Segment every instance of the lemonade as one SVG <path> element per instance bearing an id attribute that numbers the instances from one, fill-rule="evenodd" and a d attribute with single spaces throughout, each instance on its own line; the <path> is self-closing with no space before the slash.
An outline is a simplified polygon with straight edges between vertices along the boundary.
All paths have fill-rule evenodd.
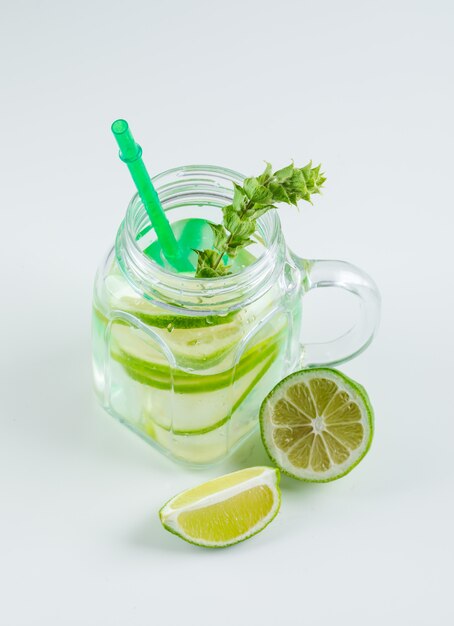
<path id="1" fill-rule="evenodd" d="M 213 463 L 227 456 L 258 427 L 259 408 L 265 396 L 279 380 L 300 362 L 301 287 L 300 272 L 293 266 L 284 272 L 288 260 L 276 213 L 270 213 L 259 218 L 254 244 L 215 262 L 215 277 L 198 274 L 197 250 L 215 248 L 215 225 L 232 199 L 235 186 L 245 178 L 230 170 L 208 166 L 190 166 L 169 171 L 155 178 L 158 193 L 174 236 L 193 270 L 172 267 L 139 196 L 133 198 L 117 234 L 115 245 L 97 273 L 93 302 L 93 362 L 95 390 L 104 408 L 150 443 L 175 460 L 197 466 Z"/>
<path id="2" fill-rule="evenodd" d="M 278 214 L 278 204 L 295 204 L 317 193 L 324 180 L 319 166 L 298 168 L 292 164 L 274 173 L 269 163 L 259 177 L 246 178 L 237 172 L 216 166 L 182 166 L 157 175 L 142 192 L 133 196 L 112 248 L 97 273 L 93 303 L 93 355 L 95 390 L 104 408 L 154 446 L 176 460 L 200 467 L 225 458 L 258 427 L 261 401 L 280 380 L 301 365 L 338 364 L 363 351 L 370 342 L 378 321 L 379 295 L 374 283 L 363 271 L 343 261 L 307 261 L 296 256 L 286 247 Z M 308 290 L 337 286 L 359 297 L 364 313 L 348 333 L 325 343 L 300 345 L 303 296 Z M 145 171 L 139 158 L 142 153 L 134 143 L 132 157 L 121 153 L 137 184 Z"/>
<path id="3" fill-rule="evenodd" d="M 123 422 L 176 458 L 194 464 L 209 463 L 221 458 L 255 428 L 261 401 L 286 370 L 288 356 L 289 332 L 288 314 L 277 308 L 279 286 L 274 286 L 257 300 L 239 310 L 223 315 L 188 315 L 184 309 L 180 314 L 170 314 L 166 309 L 140 297 L 126 279 L 112 254 L 103 278 L 97 282 L 93 311 L 93 354 L 96 391 L 105 407 Z"/>

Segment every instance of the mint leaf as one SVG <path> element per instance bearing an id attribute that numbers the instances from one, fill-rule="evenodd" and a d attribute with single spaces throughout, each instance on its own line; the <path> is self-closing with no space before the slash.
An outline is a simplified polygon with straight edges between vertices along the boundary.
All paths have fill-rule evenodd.
<path id="1" fill-rule="evenodd" d="M 293 163 L 288 166 L 279 170 L 274 173 L 274 176 L 278 182 L 282 183 L 292 176 L 294 168 L 294 167 Z"/>
<path id="2" fill-rule="evenodd" d="M 266 167 L 264 171 L 261 175 L 257 177 L 258 182 L 261 184 L 266 184 L 271 179 L 272 175 L 272 166 L 270 163 L 266 162 Z"/>
<path id="3" fill-rule="evenodd" d="M 256 227 L 255 220 L 243 220 L 240 224 L 235 231 L 235 236 L 240 237 L 247 238 L 255 232 Z"/>
<path id="4" fill-rule="evenodd" d="M 198 256 L 198 262 L 196 272 L 196 277 L 210 278 L 224 275 L 229 273 L 230 267 L 221 263 L 215 269 L 214 265 L 219 255 L 215 250 L 200 250 L 194 249 Z"/>
<path id="5" fill-rule="evenodd" d="M 252 203 L 257 204 L 265 205 L 271 203 L 273 198 L 272 194 L 269 188 L 263 185 L 258 185 L 256 188 L 252 197 Z"/>
<path id="6" fill-rule="evenodd" d="M 218 224 L 208 223 L 214 235 L 214 246 L 217 250 L 221 250 L 228 238 L 228 234 L 225 229 L 223 225 Z"/>
<path id="7" fill-rule="evenodd" d="M 269 187 L 273 197 L 273 202 L 281 202 L 290 203 L 289 197 L 283 185 L 276 183 L 271 183 Z"/>
<path id="8" fill-rule="evenodd" d="M 254 220 L 254 221 L 272 209 L 276 209 L 277 207 L 273 205 L 267 205 L 261 208 L 260 207 L 250 212 L 248 212 L 248 215 L 249 219 Z"/>
<path id="9" fill-rule="evenodd" d="M 241 186 L 234 182 L 234 192 L 232 204 L 223 207 L 223 224 L 210 224 L 214 237 L 214 250 L 195 250 L 198 256 L 198 263 L 195 276 L 209 278 L 226 275 L 231 272 L 231 265 L 224 263 L 224 257 L 234 258 L 239 250 L 261 239 L 256 231 L 256 220 L 270 210 L 277 208 L 275 203 L 283 203 L 297 205 L 300 199 L 312 203 L 311 196 L 319 193 L 326 179 L 321 171 L 321 166 L 312 167 L 312 162 L 301 168 L 296 168 L 293 163 L 273 173 L 271 164 L 267 163 L 264 172 L 257 177 L 246 178 Z"/>
<path id="10" fill-rule="evenodd" d="M 246 178 L 243 183 L 243 187 L 244 191 L 250 200 L 252 200 L 257 187 L 259 187 L 259 182 L 257 178 Z"/>
<path id="11" fill-rule="evenodd" d="M 248 199 L 247 195 L 243 188 L 238 185 L 234 182 L 234 195 L 232 205 L 235 210 L 239 213 L 244 210 L 247 203 Z"/>
<path id="12" fill-rule="evenodd" d="M 223 209 L 224 223 L 225 229 L 231 233 L 235 231 L 241 223 L 241 219 L 238 213 L 235 212 L 232 207 L 228 206 Z"/>

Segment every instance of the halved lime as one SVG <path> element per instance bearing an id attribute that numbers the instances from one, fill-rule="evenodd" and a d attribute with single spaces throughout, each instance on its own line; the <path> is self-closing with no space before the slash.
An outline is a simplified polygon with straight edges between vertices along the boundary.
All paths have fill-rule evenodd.
<path id="1" fill-rule="evenodd" d="M 373 411 L 367 394 L 362 386 L 338 371 L 327 368 L 310 368 L 292 374 L 279 383 L 264 400 L 260 413 L 262 439 L 270 457 L 282 471 L 295 478 L 313 482 L 327 482 L 344 476 L 360 462 L 370 447 L 373 434 Z"/>
<path id="2" fill-rule="evenodd" d="M 279 472 L 276 468 L 262 467 L 255 467 L 238 471 L 215 479 L 179 494 L 173 498 L 160 510 L 159 515 L 164 528 L 189 542 L 205 547 L 226 547 L 249 538 L 264 529 L 276 516 L 280 507 Z"/>

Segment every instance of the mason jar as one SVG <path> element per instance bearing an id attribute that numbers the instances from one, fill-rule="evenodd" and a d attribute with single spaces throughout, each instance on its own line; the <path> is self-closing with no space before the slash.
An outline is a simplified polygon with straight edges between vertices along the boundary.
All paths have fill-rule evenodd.
<path id="1" fill-rule="evenodd" d="M 93 304 L 93 366 L 95 391 L 103 407 L 153 446 L 178 461 L 195 466 L 211 464 L 224 458 L 246 440 L 258 426 L 259 407 L 267 394 L 284 376 L 302 366 L 338 364 L 358 354 L 370 343 L 378 322 L 380 302 L 378 290 L 368 275 L 347 262 L 300 259 L 286 247 L 277 211 L 269 211 L 257 220 L 257 234 L 263 245 L 260 253 L 231 274 L 214 278 L 200 278 L 172 271 L 147 253 L 154 233 L 139 195 L 135 195 L 129 205 L 113 246 L 97 272 Z M 233 182 L 241 184 L 245 176 L 227 169 L 213 166 L 184 166 L 156 175 L 153 182 L 170 223 L 190 218 L 222 223 L 222 207 L 232 202 Z M 330 286 L 345 289 L 360 299 L 362 314 L 350 331 L 338 339 L 321 344 L 301 346 L 302 298 L 311 289 Z"/>

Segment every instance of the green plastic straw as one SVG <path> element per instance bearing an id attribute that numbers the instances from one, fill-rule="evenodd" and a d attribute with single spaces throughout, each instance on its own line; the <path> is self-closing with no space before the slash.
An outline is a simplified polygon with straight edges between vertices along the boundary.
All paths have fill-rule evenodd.
<path id="1" fill-rule="evenodd" d="M 122 161 L 126 163 L 159 241 L 163 253 L 166 259 L 172 267 L 179 271 L 190 271 L 194 269 L 191 263 L 183 254 L 180 248 L 160 202 L 157 192 L 154 188 L 142 158 L 142 149 L 135 141 L 125 120 L 120 119 L 113 122 L 111 128 L 120 149 L 119 155 Z"/>
<path id="2" fill-rule="evenodd" d="M 181 232 L 175 231 L 175 235 L 177 239 L 180 250 L 190 259 L 191 252 L 194 256 L 193 250 L 203 247 L 202 241 L 205 234 L 213 234 L 208 222 L 204 219 L 196 218 L 190 218 L 184 225 Z M 162 259 L 160 242 L 157 240 L 144 249 L 144 253 L 162 266 L 165 266 Z"/>

